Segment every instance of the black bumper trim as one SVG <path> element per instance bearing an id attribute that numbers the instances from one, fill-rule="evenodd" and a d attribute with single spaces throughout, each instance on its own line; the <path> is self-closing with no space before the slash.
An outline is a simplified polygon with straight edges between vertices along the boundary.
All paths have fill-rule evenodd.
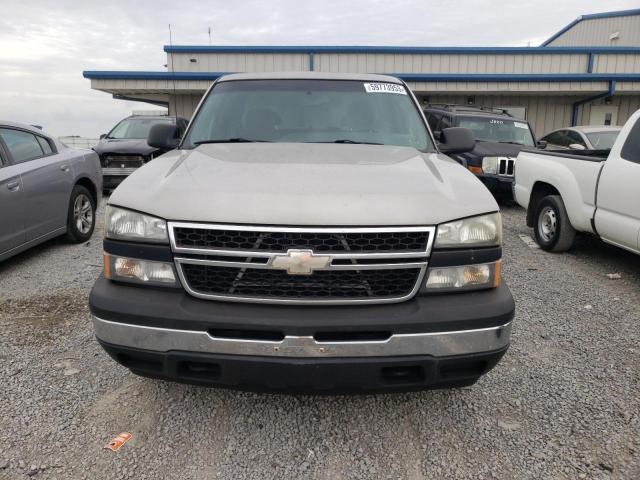
<path id="1" fill-rule="evenodd" d="M 432 253 L 428 263 L 428 267 L 442 267 L 447 266 L 470 265 L 474 264 L 496 262 L 502 258 L 502 247 L 489 247 L 487 248 L 465 249 L 439 250 L 434 250 Z"/>
<path id="2" fill-rule="evenodd" d="M 155 245 L 147 243 L 140 243 L 124 241 L 105 239 L 103 242 L 104 251 L 109 254 L 125 257 L 173 263 L 173 256 L 169 245 Z"/>
<path id="3" fill-rule="evenodd" d="M 304 358 L 300 359 L 194 353 L 190 352 L 174 351 L 163 353 L 117 346 L 98 341 L 112 358 L 138 375 L 186 383 L 250 391 L 318 394 L 393 392 L 458 387 L 471 385 L 496 365 L 509 347 L 486 353 L 435 358 L 430 356 L 371 357 L 365 358 Z"/>

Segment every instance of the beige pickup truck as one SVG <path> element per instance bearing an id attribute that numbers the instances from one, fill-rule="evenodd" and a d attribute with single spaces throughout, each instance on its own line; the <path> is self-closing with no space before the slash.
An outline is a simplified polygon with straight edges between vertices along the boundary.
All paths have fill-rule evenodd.
<path id="1" fill-rule="evenodd" d="M 396 391 L 471 385 L 498 362 L 508 348 L 515 303 L 501 276 L 502 238 L 501 219 L 495 199 L 475 176 L 445 155 L 470 150 L 474 143 L 469 131 L 459 128 L 444 129 L 437 148 L 416 99 L 402 81 L 389 76 L 289 73 L 228 75 L 217 80 L 205 95 L 177 149 L 136 170 L 114 191 L 107 206 L 104 247 L 104 271 L 91 292 L 90 303 L 97 340 L 115 360 L 139 375 L 229 388 L 297 392 Z M 176 133 L 173 125 L 159 125 L 150 130 L 149 144 L 161 149 L 173 145 Z"/>

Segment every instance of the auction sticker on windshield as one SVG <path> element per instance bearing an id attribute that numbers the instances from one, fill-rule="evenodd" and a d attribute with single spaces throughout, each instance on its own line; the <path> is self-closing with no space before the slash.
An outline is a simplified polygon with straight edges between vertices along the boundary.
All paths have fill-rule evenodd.
<path id="1" fill-rule="evenodd" d="M 527 123 L 519 122 L 514 122 L 514 126 L 518 128 L 525 129 L 529 130 L 528 129 L 528 125 Z"/>
<path id="2" fill-rule="evenodd" d="M 391 83 L 364 83 L 365 90 L 369 93 L 389 93 L 407 95 L 407 93 L 404 87 L 400 85 Z"/>

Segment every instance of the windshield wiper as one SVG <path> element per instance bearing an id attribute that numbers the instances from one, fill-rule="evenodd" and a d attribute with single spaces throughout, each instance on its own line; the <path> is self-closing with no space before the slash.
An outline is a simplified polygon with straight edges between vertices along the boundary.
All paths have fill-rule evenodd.
<path id="1" fill-rule="evenodd" d="M 521 145 L 525 145 L 524 143 L 509 141 L 500 141 L 492 140 L 476 139 L 477 142 L 488 143 L 497 143 L 508 144 Z"/>
<path id="2" fill-rule="evenodd" d="M 337 140 L 325 142 L 317 142 L 320 143 L 329 143 L 350 144 L 359 144 L 378 145 L 383 145 L 382 143 L 370 142 L 360 141 L 356 141 L 348 139 L 339 139 Z"/>
<path id="3" fill-rule="evenodd" d="M 212 139 L 193 142 L 194 145 L 208 144 L 219 143 L 243 143 L 266 142 L 270 142 L 266 140 L 255 140 L 238 137 L 237 138 L 219 139 Z"/>

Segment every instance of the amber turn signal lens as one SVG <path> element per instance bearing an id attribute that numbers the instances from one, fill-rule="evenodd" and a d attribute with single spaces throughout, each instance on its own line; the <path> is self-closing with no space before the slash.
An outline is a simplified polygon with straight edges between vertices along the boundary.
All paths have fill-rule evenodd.
<path id="1" fill-rule="evenodd" d="M 496 288 L 500 285 L 501 279 L 501 277 L 502 261 L 500 260 L 495 263 L 494 277 L 494 281 L 493 285 L 495 289 Z"/>
<path id="2" fill-rule="evenodd" d="M 469 165 L 467 168 L 468 168 L 468 170 L 475 174 L 481 175 L 484 173 L 482 168 L 477 166 L 473 166 Z"/>
<path id="3" fill-rule="evenodd" d="M 103 254 L 104 262 L 104 277 L 108 279 L 111 279 L 111 262 L 109 254 L 105 253 Z"/>

